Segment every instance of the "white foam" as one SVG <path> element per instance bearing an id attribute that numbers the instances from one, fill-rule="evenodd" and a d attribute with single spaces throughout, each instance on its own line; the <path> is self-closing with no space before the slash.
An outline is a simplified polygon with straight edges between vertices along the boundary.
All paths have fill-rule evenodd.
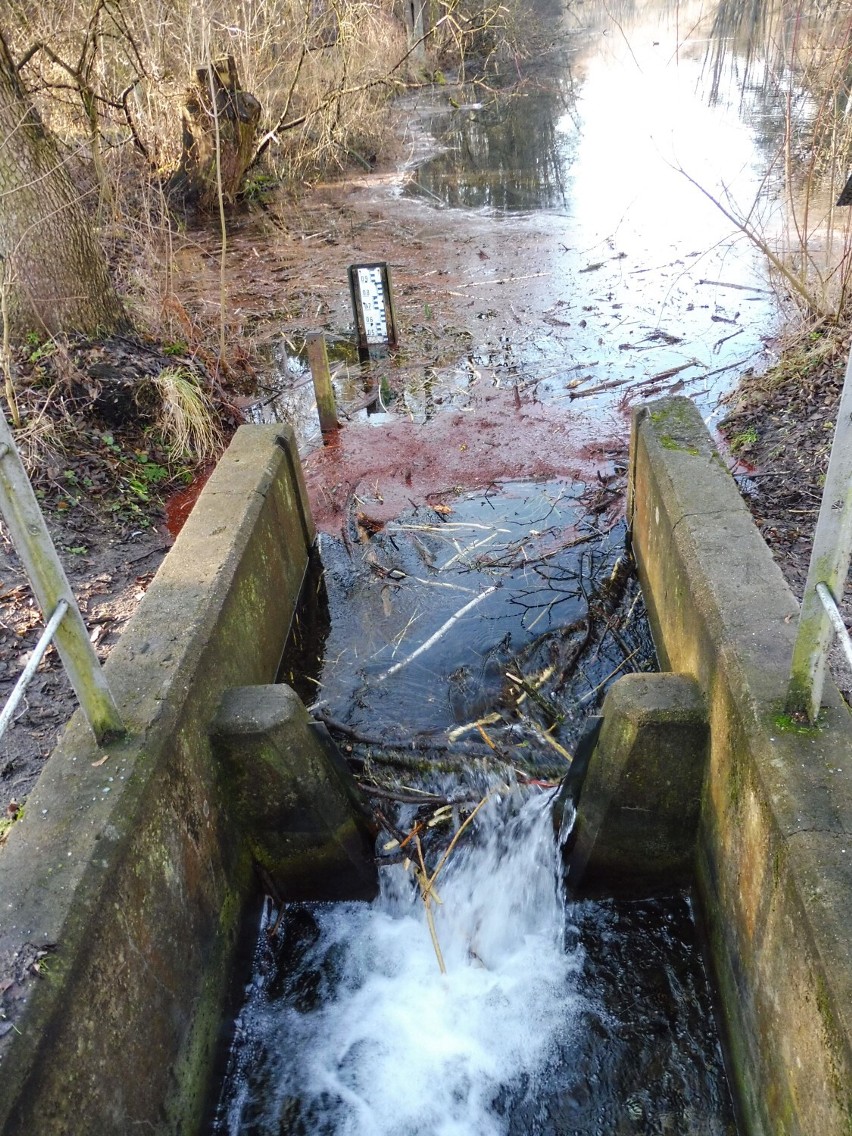
<path id="1" fill-rule="evenodd" d="M 401 866 L 389 869 L 383 896 L 372 905 L 341 904 L 317 912 L 322 932 L 309 961 L 335 973 L 334 990 L 307 1014 L 291 1006 L 270 1006 L 260 991 L 243 1016 L 242 1026 L 265 1051 L 272 1068 L 263 1099 L 251 1101 L 252 1131 L 280 1130 L 282 1112 L 299 1097 L 305 1131 L 340 1136 L 386 1136 L 394 1131 L 416 1136 L 500 1136 L 507 1132 L 506 1104 L 513 1094 L 529 1098 L 547 1073 L 549 1057 L 570 1037 L 580 1001 L 574 987 L 579 957 L 564 950 L 564 916 L 547 798 L 540 793 L 519 807 L 515 796 L 486 806 L 474 841 L 460 844 L 437 883 L 443 905 L 436 910 L 436 926 L 448 972 L 441 976 L 420 902 Z M 228 1132 L 240 1133 L 244 1101 L 233 1107 Z"/>

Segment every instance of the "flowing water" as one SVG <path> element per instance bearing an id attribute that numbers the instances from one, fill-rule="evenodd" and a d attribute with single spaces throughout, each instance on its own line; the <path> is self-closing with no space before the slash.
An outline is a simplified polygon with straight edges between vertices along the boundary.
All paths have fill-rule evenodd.
<path id="1" fill-rule="evenodd" d="M 237 1024 L 238 1037 L 217 1130 L 230 1133 L 380 1136 L 399 1131 L 415 1136 L 539 1136 L 550 1134 L 682 1133 L 697 1136 L 722 1136 L 735 1130 L 688 905 L 682 897 L 625 904 L 565 904 L 548 792 L 493 785 L 473 840 L 455 851 L 438 881 L 441 903 L 434 920 L 436 936 L 447 971 L 442 975 L 413 880 L 401 865 L 382 870 L 383 896 L 371 905 L 292 906 L 271 944 L 261 935 L 254 978 Z"/>
<path id="2" fill-rule="evenodd" d="M 568 902 L 553 812 L 555 781 L 567 766 L 558 747 L 574 747 L 586 716 L 621 669 L 653 669 L 654 660 L 635 580 L 618 572 L 624 561 L 624 522 L 591 509 L 584 485 L 517 483 L 455 499 L 451 515 L 414 510 L 372 537 L 365 571 L 338 540 L 322 538 L 323 573 L 284 666 L 307 699 L 320 688 L 319 709 L 345 721 L 359 739 L 348 747 L 362 779 L 425 802 L 403 805 L 393 823 L 404 833 L 420 822 L 424 861 L 431 874 L 476 802 L 488 797 L 436 877 L 435 935 L 447 972 L 442 974 L 412 864 L 404 865 L 388 833 L 381 840 L 380 897 L 371 904 L 285 905 L 283 916 L 266 907 L 214 1131 L 233 1135 L 377 1136 L 401 1129 L 415 1136 L 568 1136 L 573 1133 L 676 1133 L 721 1136 L 735 1129 L 690 902 L 682 894 L 628 902 Z M 474 749 L 463 771 L 443 772 L 445 760 Z M 511 676 L 536 678 L 536 703 Z M 378 800 L 388 816 L 395 805 Z"/>
<path id="3" fill-rule="evenodd" d="M 300 616 L 302 649 L 283 676 L 356 735 L 349 754 L 365 778 L 439 796 L 422 806 L 404 805 L 391 824 L 405 834 L 419 821 L 430 872 L 475 800 L 489 797 L 440 872 L 434 929 L 447 970 L 442 975 L 413 869 L 386 847 L 379 900 L 369 904 L 267 906 L 214 1124 L 216 1133 L 382 1136 L 391 1132 L 461 1136 L 647 1133 L 719 1136 L 736 1131 L 690 900 L 685 895 L 600 902 L 566 900 L 549 783 L 617 674 L 655 665 L 634 582 L 610 598 L 625 537 L 607 489 L 625 472 L 618 460 L 602 463 L 600 483 L 496 484 L 485 493 L 455 498 L 443 513 L 420 507 L 374 534 L 353 534 L 357 551 L 325 536 L 315 605 Z M 740 368 L 759 364 L 774 326 L 775 308 L 762 258 L 725 213 L 754 216 L 772 196 L 772 164 L 780 118 L 764 83 L 733 80 L 763 74 L 752 42 L 741 67 L 735 41 L 724 66 L 714 4 L 588 4 L 550 15 L 560 44 L 534 82 L 505 100 L 469 87 L 451 105 L 441 91 L 409 107 L 420 123 L 415 157 L 398 182 L 439 217 L 462 209 L 505 229 L 506 238 L 540 241 L 520 278 L 527 280 L 528 334 L 497 328 L 498 312 L 483 307 L 482 329 L 457 363 L 466 374 L 487 367 L 547 402 L 590 391 L 590 414 L 612 416 L 611 391 L 686 390 L 710 416 Z M 381 759 L 403 739 L 424 747 L 417 769 L 391 777 Z M 466 773 L 439 772 L 451 738 L 477 752 Z M 401 402 L 417 422 L 436 413 L 429 398 L 408 390 Z M 538 700 L 517 683 L 534 675 Z"/>

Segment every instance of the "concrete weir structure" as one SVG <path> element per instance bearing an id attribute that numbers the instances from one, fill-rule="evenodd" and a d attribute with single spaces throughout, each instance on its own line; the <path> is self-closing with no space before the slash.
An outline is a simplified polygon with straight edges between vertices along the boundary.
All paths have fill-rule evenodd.
<path id="1" fill-rule="evenodd" d="M 731 1072 L 748 1136 L 850 1136 L 852 1119 L 852 720 L 835 687 L 826 689 L 818 727 L 802 727 L 783 714 L 798 607 L 694 406 L 685 398 L 669 398 L 637 410 L 633 421 L 629 510 L 634 551 L 662 668 L 690 678 L 704 697 L 709 731 L 697 834 L 696 877 L 727 1037 Z"/>
<path id="2" fill-rule="evenodd" d="M 0 853 L 0 1133 L 4 1136 L 122 1136 L 137 1132 L 190 1136 L 200 1130 L 240 924 L 256 866 L 286 899 L 372 894 L 371 831 L 346 768 L 292 691 L 274 682 L 315 537 L 292 433 L 273 427 L 241 427 L 106 667 L 128 734 L 99 750 L 79 713 L 73 718 Z M 637 411 L 633 425 L 629 508 L 634 550 L 664 674 L 628 676 L 611 689 L 580 805 L 575 853 L 594 878 L 623 873 L 637 889 L 649 880 L 696 880 L 726 1027 L 731 1072 L 748 1136 L 851 1136 L 852 1121 L 852 723 L 835 689 L 828 688 L 818 728 L 801 728 L 783 713 L 798 608 L 695 409 L 687 399 L 667 399 Z"/>
<path id="3" fill-rule="evenodd" d="M 287 427 L 241 427 L 205 488 L 181 534 L 107 663 L 107 676 L 128 731 L 124 738 L 99 749 L 79 712 L 71 721 L 0 853 L 0 1128 L 6 1136 L 124 1136 L 131 1132 L 190 1133 L 200 1130 L 244 906 L 253 889 L 253 866 L 260 862 L 268 884 L 287 896 L 322 899 L 373 893 L 372 836 L 346 773 L 292 691 L 273 685 L 315 537 L 294 439 Z"/>

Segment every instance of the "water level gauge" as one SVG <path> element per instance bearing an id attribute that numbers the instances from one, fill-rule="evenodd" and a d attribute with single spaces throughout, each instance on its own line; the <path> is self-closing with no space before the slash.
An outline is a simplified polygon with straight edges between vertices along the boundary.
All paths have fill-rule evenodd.
<path id="1" fill-rule="evenodd" d="M 397 335 L 391 285 L 388 264 L 382 263 L 355 265 L 350 266 L 348 272 L 358 339 L 359 353 L 368 353 L 370 347 L 382 346 L 393 347 L 397 346 Z"/>

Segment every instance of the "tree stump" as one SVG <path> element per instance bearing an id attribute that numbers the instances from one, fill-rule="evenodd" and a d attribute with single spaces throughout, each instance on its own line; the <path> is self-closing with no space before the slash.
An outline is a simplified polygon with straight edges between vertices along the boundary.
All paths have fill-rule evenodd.
<path id="1" fill-rule="evenodd" d="M 182 154 L 177 184 L 186 197 L 202 209 L 212 209 L 217 202 L 219 191 L 216 156 L 218 127 L 222 195 L 226 202 L 232 203 L 240 193 L 246 173 L 254 155 L 255 139 L 262 106 L 253 95 L 240 89 L 234 57 L 229 56 L 197 68 L 195 85 L 188 90 L 182 116 Z"/>

